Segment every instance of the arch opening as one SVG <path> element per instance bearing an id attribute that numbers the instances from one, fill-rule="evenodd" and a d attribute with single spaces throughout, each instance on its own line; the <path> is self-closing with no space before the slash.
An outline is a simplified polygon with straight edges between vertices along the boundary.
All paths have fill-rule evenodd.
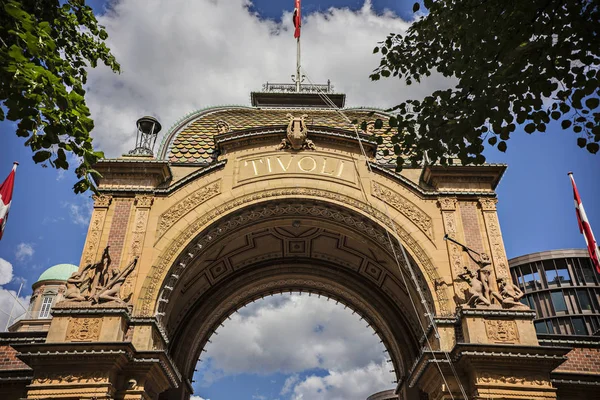
<path id="1" fill-rule="evenodd" d="M 211 398 L 212 393 L 225 390 L 231 398 L 244 397 L 246 393 L 258 390 L 255 394 L 273 397 L 273 390 L 281 391 L 282 398 L 312 398 L 316 399 L 339 398 L 362 400 L 379 391 L 396 389 L 396 378 L 389 352 L 377 332 L 349 307 L 336 300 L 305 292 L 288 292 L 264 297 L 248 304 L 231 314 L 209 339 L 196 366 L 194 391 L 203 398 Z"/>
<path id="2" fill-rule="evenodd" d="M 321 200 L 297 199 L 278 199 L 276 203 L 268 201 L 245 207 L 219 219 L 194 237 L 180 254 L 163 281 L 156 308 L 157 315 L 170 339 L 169 352 L 184 376 L 191 380 L 196 362 L 210 337 L 232 313 L 249 302 L 272 294 L 291 291 L 326 296 L 350 307 L 374 328 L 390 355 L 397 380 L 402 380 L 419 353 L 419 342 L 423 335 L 422 327 L 427 326 L 422 309 L 414 310 L 411 302 L 421 303 L 414 285 L 420 285 L 432 310 L 434 301 L 420 266 L 411 258 L 413 269 L 418 273 L 417 282 L 410 280 L 406 288 L 384 228 L 366 216 L 346 207 Z"/>

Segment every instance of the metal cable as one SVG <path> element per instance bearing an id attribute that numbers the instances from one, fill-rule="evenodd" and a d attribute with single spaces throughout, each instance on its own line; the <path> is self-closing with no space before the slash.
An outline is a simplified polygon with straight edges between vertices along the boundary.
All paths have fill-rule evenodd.
<path id="1" fill-rule="evenodd" d="M 414 300 L 412 298 L 405 274 L 402 269 L 396 250 L 388 230 L 386 229 L 386 233 L 393 255 L 406 288 L 414 311 L 416 315 L 430 351 L 440 374 L 445 384 L 448 388 L 451 398 L 454 399 L 452 392 L 442 371 L 432 347 L 426 331 L 419 317 L 419 313 Z M 354 129 L 359 145 L 361 152 L 365 159 L 369 173 L 373 172 L 361 139 L 356 126 L 319 87 L 314 84 L 304 69 L 302 68 L 304 74 L 311 86 L 315 89 L 323 101 L 341 115 Z M 419 285 L 415 283 L 415 286 L 435 334 L 435 337 L 439 339 L 440 337 L 437 325 Z M 465 400 L 468 400 L 468 397 L 450 357 L 446 350 L 442 350 L 460 389 L 462 395 Z M 417 279 L 405 249 L 400 240 L 398 238 L 398 244 L 413 281 L 416 283 Z M 391 217 L 387 203 L 383 202 L 384 204 L 386 215 L 392 226 L 397 237 L 400 237 L 395 223 Z M 358 179 L 362 184 L 362 180 Z"/>

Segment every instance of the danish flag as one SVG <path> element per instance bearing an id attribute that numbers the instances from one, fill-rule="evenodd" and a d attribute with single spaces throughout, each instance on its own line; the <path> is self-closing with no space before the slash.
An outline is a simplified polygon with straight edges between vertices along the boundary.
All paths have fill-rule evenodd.
<path id="1" fill-rule="evenodd" d="M 4 182 L 0 186 L 0 240 L 2 237 L 3 233 L 6 222 L 8 217 L 8 213 L 10 208 L 13 191 L 15 174 L 18 163 L 14 162 L 12 170 Z"/>
<path id="2" fill-rule="evenodd" d="M 294 36 L 295 38 L 299 38 L 300 36 L 301 20 L 301 0 L 295 0 L 295 6 L 293 16 L 293 20 L 295 29 Z"/>
<path id="3" fill-rule="evenodd" d="M 571 180 L 573 188 L 576 212 L 580 231 L 584 236 L 586 242 L 589 255 L 593 265 L 598 273 L 600 274 L 600 251 L 598 248 L 598 244 L 595 239 L 578 192 L 573 176 L 572 172 L 567 173 Z"/>

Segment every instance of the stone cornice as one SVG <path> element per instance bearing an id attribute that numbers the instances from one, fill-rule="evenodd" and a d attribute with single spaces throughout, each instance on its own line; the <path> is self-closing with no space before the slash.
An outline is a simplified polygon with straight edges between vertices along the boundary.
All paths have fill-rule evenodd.
<path id="1" fill-rule="evenodd" d="M 507 167 L 505 164 L 484 164 L 482 165 L 455 165 L 451 166 L 433 165 L 429 165 L 424 168 L 422 177 L 424 182 L 438 190 L 449 184 L 456 182 L 465 183 L 476 183 L 482 186 L 489 186 L 480 191 L 494 191 Z"/>
<path id="2" fill-rule="evenodd" d="M 463 316 L 475 317 L 473 316 L 482 317 L 487 317 L 491 318 L 498 317 L 511 317 L 515 319 L 527 319 L 531 320 L 535 318 L 536 314 L 535 310 L 518 310 L 486 308 L 471 308 L 459 307 L 457 310 L 457 316 L 460 320 Z"/>
<path id="3" fill-rule="evenodd" d="M 424 188 L 406 178 L 390 169 L 373 162 L 368 162 L 368 163 L 372 170 L 396 181 L 401 183 L 405 186 L 408 186 L 415 193 L 423 197 L 455 196 L 471 197 L 475 196 L 480 197 L 494 197 L 497 195 L 491 190 L 437 190 Z M 466 168 L 472 168 L 471 166 Z"/>
<path id="4" fill-rule="evenodd" d="M 172 175 L 168 161 L 151 159 L 118 158 L 120 159 L 101 159 L 93 166 L 102 176 L 94 179 L 100 192 L 109 192 L 115 190 L 129 189 L 134 191 L 138 188 L 155 189 L 165 185 L 172 177 Z"/>
<path id="5" fill-rule="evenodd" d="M 143 193 L 159 195 L 167 195 L 177 190 L 187 184 L 211 172 L 221 169 L 226 165 L 227 161 L 226 159 L 220 161 L 207 165 L 206 165 L 184 177 L 170 186 L 158 188 L 140 187 L 127 187 L 119 188 L 115 187 L 105 188 L 99 188 L 99 192 L 104 193 L 115 193 L 128 194 Z M 189 167 L 189 164 L 185 165 Z"/>

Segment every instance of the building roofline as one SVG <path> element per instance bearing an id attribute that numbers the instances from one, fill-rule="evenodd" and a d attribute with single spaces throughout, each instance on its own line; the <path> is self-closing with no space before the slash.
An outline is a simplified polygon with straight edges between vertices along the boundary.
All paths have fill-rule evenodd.
<path id="1" fill-rule="evenodd" d="M 570 249 L 566 249 L 550 250 L 538 252 L 531 253 L 509 259 L 509 267 L 515 267 L 526 263 L 545 260 L 562 258 L 573 257 L 581 257 L 585 258 L 589 257 L 587 249 L 582 249 L 572 248 Z"/>

